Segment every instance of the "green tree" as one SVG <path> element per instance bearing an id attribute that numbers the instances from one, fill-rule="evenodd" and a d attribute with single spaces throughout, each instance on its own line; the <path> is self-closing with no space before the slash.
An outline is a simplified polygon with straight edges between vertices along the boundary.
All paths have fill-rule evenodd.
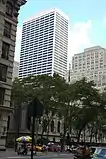
<path id="1" fill-rule="evenodd" d="M 92 81 L 88 82 L 84 77 L 82 80 L 78 81 L 74 84 L 75 88 L 76 89 L 74 89 L 77 101 L 79 104 L 78 103 L 78 108 L 76 112 L 76 117 L 74 121 L 74 127 L 77 132 L 77 139 L 78 143 L 80 141 L 80 137 L 81 133 L 88 124 L 89 123 L 94 120 L 97 116 L 101 108 L 101 99 L 100 95 L 98 91 L 95 87 L 95 85 Z"/>

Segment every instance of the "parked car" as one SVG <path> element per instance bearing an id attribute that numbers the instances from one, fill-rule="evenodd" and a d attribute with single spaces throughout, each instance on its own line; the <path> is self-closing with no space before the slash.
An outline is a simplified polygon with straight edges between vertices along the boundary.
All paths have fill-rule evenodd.
<path id="1" fill-rule="evenodd" d="M 89 159 L 90 157 L 90 151 L 88 147 L 81 146 L 77 148 L 74 154 L 74 159 Z"/>
<path id="2" fill-rule="evenodd" d="M 92 159 L 106 159 L 106 147 L 99 147 L 98 149 L 97 147 L 92 157 Z"/>
<path id="3" fill-rule="evenodd" d="M 37 151 L 42 152 L 43 151 L 43 147 L 38 145 L 34 146 L 33 147 L 33 151 Z M 32 146 L 30 146 L 30 151 L 32 148 Z"/>
<path id="4" fill-rule="evenodd" d="M 51 144 L 53 145 L 48 145 L 48 151 L 52 152 L 56 152 L 61 151 L 61 146 L 58 144 Z"/>

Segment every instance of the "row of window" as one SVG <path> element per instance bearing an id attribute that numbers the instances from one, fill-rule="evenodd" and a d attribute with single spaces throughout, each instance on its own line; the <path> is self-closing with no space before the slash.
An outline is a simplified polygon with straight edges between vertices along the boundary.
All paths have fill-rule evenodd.
<path id="1" fill-rule="evenodd" d="M 44 71 L 42 70 L 43 71 L 39 70 L 39 71 L 35 72 L 37 71 L 30 72 L 32 71 L 28 72 L 19 72 L 19 77 L 27 77 L 29 75 L 33 75 L 33 74 L 37 75 L 44 74 L 50 74 L 50 76 L 52 71 L 50 70 L 45 71 L 44 69 Z"/>
<path id="2" fill-rule="evenodd" d="M 20 59 L 22 63 L 23 62 L 26 63 L 30 63 L 32 60 L 33 64 L 34 62 L 39 63 L 44 63 L 52 60 L 52 54 L 43 54 L 33 55 L 35 56 L 28 54 L 30 55 L 26 54 L 28 55 L 22 55 Z M 24 62 L 24 61 L 25 61 L 26 62 Z"/>
<path id="3" fill-rule="evenodd" d="M 40 67 L 36 69 L 36 68 L 31 69 L 33 68 L 27 69 L 29 68 L 24 68 L 22 71 L 20 68 L 19 73 L 27 74 L 30 73 L 34 74 L 32 73 L 36 73 L 43 72 L 41 73 L 46 72 L 51 72 L 52 71 L 52 67 L 50 66 L 43 68 Z"/>
<path id="4" fill-rule="evenodd" d="M 7 60 L 8 60 L 9 56 L 10 44 L 7 43 L 3 41 L 2 44 L 2 51 L 1 58 L 3 58 Z M 0 81 L 6 82 L 7 67 L 7 66 L 0 64 Z M 11 34 L 11 24 L 6 21 L 5 20 L 4 29 L 4 36 L 8 38 L 10 38 Z"/>
<path id="5" fill-rule="evenodd" d="M 31 20 L 24 23 L 24 27 L 26 24 L 32 24 L 36 22 L 37 23 L 44 21 L 44 20 L 47 21 L 50 19 L 54 18 L 54 12 L 52 15 L 51 13 L 48 15 L 44 15 L 41 17 L 39 17 L 36 19 Z"/>
<path id="6" fill-rule="evenodd" d="M 47 69 L 48 70 L 50 66 L 51 69 L 52 64 L 50 63 L 51 64 L 46 64 L 41 66 L 41 65 L 36 66 L 35 64 L 35 66 L 29 65 L 22 65 L 24 66 L 20 65 L 20 71 L 29 70 L 33 70 L 31 71 L 35 70 L 36 70 L 36 71 L 40 69 L 45 70 Z"/>
<path id="7" fill-rule="evenodd" d="M 35 21 L 34 25 L 28 24 L 27 23 L 26 27 L 23 27 L 24 30 L 27 31 L 32 29 L 33 30 L 37 28 L 41 28 L 50 27 L 54 25 L 54 19 L 50 20 L 52 21 L 45 21 L 41 23 L 36 23 Z"/>
<path id="8" fill-rule="evenodd" d="M 10 44 L 9 44 L 4 41 L 2 43 L 2 51 L 1 58 L 6 59 L 4 60 L 8 60 L 9 58 L 9 56 Z M 6 82 L 7 71 L 8 67 L 2 64 L 0 64 L 0 81 Z M 8 38 L 11 38 L 11 30 L 12 24 L 7 21 L 5 21 L 4 24 L 4 33 L 3 35 Z M 12 17 L 13 16 L 13 5 L 10 1 L 7 1 L 6 6 L 6 14 L 8 17 Z M 4 99 L 5 89 L 0 87 L 0 105 L 3 105 Z M 15 16 L 17 17 L 18 15 L 17 13 L 15 14 L 14 15 Z M 17 11 L 17 9 L 15 10 Z"/>
<path id="9" fill-rule="evenodd" d="M 23 34 L 22 35 L 25 33 L 30 34 L 32 33 L 37 34 L 39 32 L 44 32 L 44 33 L 48 31 L 50 32 L 53 31 L 54 27 L 54 24 L 53 24 L 49 26 L 41 26 L 43 27 L 39 26 L 39 28 L 35 26 L 34 28 L 28 28 L 28 30 L 23 30 Z"/>
<path id="10" fill-rule="evenodd" d="M 97 58 L 101 57 L 99 58 L 103 57 L 103 53 L 102 56 L 100 53 L 94 54 L 89 53 L 89 54 L 84 55 L 80 56 L 82 55 L 78 56 L 74 56 L 73 59 L 74 60 L 82 60 L 86 58 L 88 59 L 92 58 L 91 59 Z"/>
<path id="11" fill-rule="evenodd" d="M 32 73 L 35 75 L 43 75 L 41 74 L 46 75 L 44 74 L 48 75 L 51 75 L 51 72 L 45 72 L 47 73 L 43 72 L 45 73 L 40 72 L 38 73 Z M 25 74 L 20 74 L 19 76 L 20 78 L 24 78 L 29 76 L 33 74 L 31 73 L 29 74 L 27 74 L 23 75 Z"/>
<path id="12" fill-rule="evenodd" d="M 37 42 L 38 41 L 42 41 L 42 38 L 45 42 L 49 40 L 49 39 L 53 39 L 53 33 L 49 33 L 45 34 L 47 33 L 43 34 L 40 33 L 38 36 L 38 34 L 35 36 L 28 36 L 27 33 L 25 37 L 25 34 L 22 38 L 22 43 L 24 43 L 28 41 L 33 41 L 31 42 L 36 41 Z"/>
<path id="13" fill-rule="evenodd" d="M 2 51 L 1 58 L 2 58 L 6 60 L 8 60 L 9 56 L 10 44 L 7 43 L 3 41 L 2 44 Z M 8 66 L 6 66 L 2 64 L 0 64 L 0 81 L 6 82 L 7 67 Z M 4 26 L 4 36 L 8 38 L 10 38 L 11 34 L 11 24 L 9 22 L 5 21 Z"/>

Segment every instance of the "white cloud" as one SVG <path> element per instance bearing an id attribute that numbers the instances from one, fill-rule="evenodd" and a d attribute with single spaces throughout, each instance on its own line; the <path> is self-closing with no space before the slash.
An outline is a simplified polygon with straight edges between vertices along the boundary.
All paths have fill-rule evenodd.
<path id="1" fill-rule="evenodd" d="M 90 20 L 89 20 L 85 22 L 77 22 L 72 26 L 71 27 L 69 30 L 69 40 L 68 55 L 68 62 L 70 62 L 72 57 L 75 53 L 79 53 L 80 51 L 82 52 L 84 48 L 88 47 L 92 45 L 90 37 L 90 31 L 92 27 L 92 24 Z M 21 42 L 22 28 L 20 27 L 18 27 L 17 30 L 16 46 L 15 55 L 15 60 L 19 61 L 20 56 Z"/>
<path id="2" fill-rule="evenodd" d="M 72 57 L 75 53 L 83 52 L 83 49 L 92 45 L 90 37 L 90 33 L 92 26 L 92 24 L 90 20 L 86 21 L 88 22 L 79 22 L 74 24 L 71 28 L 69 32 L 69 40 L 68 55 L 68 62 L 70 62 Z"/>

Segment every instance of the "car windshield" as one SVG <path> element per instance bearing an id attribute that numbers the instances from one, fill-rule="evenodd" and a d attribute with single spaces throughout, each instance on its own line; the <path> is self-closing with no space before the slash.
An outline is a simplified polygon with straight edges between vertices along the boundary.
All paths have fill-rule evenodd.
<path id="1" fill-rule="evenodd" d="M 106 149 L 103 149 L 100 148 L 96 149 L 96 150 L 94 154 L 99 156 L 106 157 Z"/>

